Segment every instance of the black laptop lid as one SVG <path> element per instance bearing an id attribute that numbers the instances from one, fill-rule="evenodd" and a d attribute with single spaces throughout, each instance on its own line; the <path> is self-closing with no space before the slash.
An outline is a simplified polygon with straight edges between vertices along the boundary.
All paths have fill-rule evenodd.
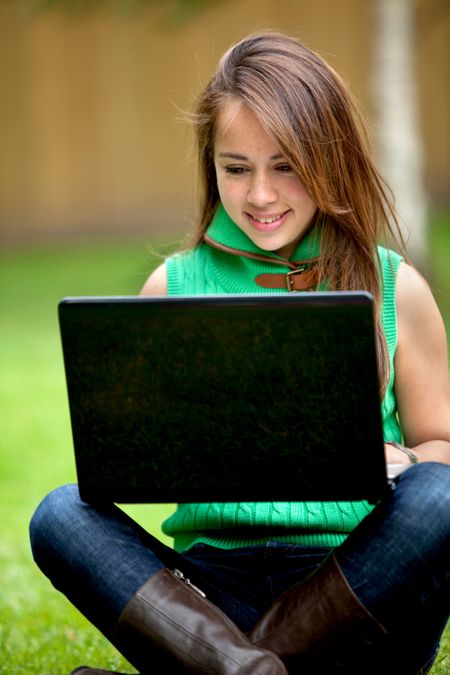
<path id="1" fill-rule="evenodd" d="M 60 303 L 59 313 L 80 495 L 87 501 L 151 502 L 354 500 L 379 498 L 386 487 L 386 480 L 374 340 L 372 299 L 367 293 L 312 293 L 302 294 L 152 298 L 67 298 Z"/>

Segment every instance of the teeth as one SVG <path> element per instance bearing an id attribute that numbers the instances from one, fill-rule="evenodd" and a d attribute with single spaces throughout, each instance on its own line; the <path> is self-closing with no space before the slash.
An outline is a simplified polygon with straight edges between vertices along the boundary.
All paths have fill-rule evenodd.
<path id="1" fill-rule="evenodd" d="M 281 216 L 279 215 L 272 218 L 259 218 L 253 217 L 256 221 L 261 223 L 264 224 L 269 224 L 274 222 L 279 219 L 280 219 Z"/>

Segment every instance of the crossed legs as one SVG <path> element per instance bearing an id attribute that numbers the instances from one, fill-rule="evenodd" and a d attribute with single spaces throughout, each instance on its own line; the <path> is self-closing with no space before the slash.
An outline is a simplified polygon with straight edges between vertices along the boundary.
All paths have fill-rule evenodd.
<path id="1" fill-rule="evenodd" d="M 382 629 L 370 648 L 366 644 L 357 658 L 367 661 L 366 673 L 380 657 L 384 663 L 397 659 L 396 674 L 416 673 L 432 658 L 448 616 L 449 594 L 450 467 L 432 463 L 414 466 L 401 476 L 395 491 L 375 509 L 335 552 L 335 559 L 351 592 Z M 259 651 L 269 648 L 284 657 L 273 634 L 269 644 L 256 626 L 269 619 L 276 624 L 279 603 L 268 595 L 259 601 L 260 589 L 251 590 L 252 576 L 246 575 L 244 584 L 231 565 L 231 579 L 224 572 L 223 558 L 236 559 L 236 551 L 219 552 L 221 567 L 205 564 L 212 557 L 210 548 L 206 558 L 194 550 L 191 555 L 182 555 L 163 545 L 115 507 L 100 511 L 80 501 L 76 486 L 66 486 L 51 493 L 38 508 L 31 523 L 31 539 L 35 560 L 55 586 L 95 625 L 112 641 L 117 644 L 116 628 L 123 613 L 138 591 L 164 570 L 179 569 L 206 593 L 209 599 L 244 631 L 248 630 Z M 348 663 L 356 658 L 358 648 L 353 639 L 357 633 L 350 632 L 345 645 L 340 644 L 327 655 L 336 672 L 350 672 Z M 293 621 L 292 648 L 295 657 L 289 656 L 290 672 L 306 672 L 308 658 L 295 653 L 296 631 L 306 632 L 302 622 L 307 613 L 299 608 L 298 614 L 304 616 L 298 625 Z M 307 589 L 308 580 L 297 585 L 286 575 L 286 597 L 291 598 L 299 592 L 311 595 L 314 588 Z M 279 547 L 278 570 L 291 555 L 299 556 L 299 547 Z M 298 567 L 298 579 L 302 580 L 311 569 L 301 563 Z M 329 551 L 317 552 L 314 568 L 329 556 Z M 326 641 L 331 645 L 334 628 L 325 626 Z M 260 561 L 267 554 L 261 548 Z M 257 565 L 257 555 L 252 564 Z"/>

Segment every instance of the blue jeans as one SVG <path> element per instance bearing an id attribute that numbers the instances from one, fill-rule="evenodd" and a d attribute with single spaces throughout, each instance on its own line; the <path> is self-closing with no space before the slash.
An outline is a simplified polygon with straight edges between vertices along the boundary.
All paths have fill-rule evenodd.
<path id="1" fill-rule="evenodd" d="M 329 548 L 313 548 L 270 541 L 263 546 L 254 546 L 233 550 L 223 550 L 204 545 L 198 545 L 181 554 L 162 544 L 115 506 L 101 509 L 80 501 L 77 486 L 69 485 L 51 492 L 37 508 L 30 525 L 33 555 L 38 565 L 56 587 L 95 625 L 107 636 L 111 637 L 117 620 L 128 601 L 148 578 L 163 567 L 178 568 L 244 631 L 249 630 L 279 595 L 317 568 L 330 552 Z M 434 658 L 449 615 L 450 519 L 450 466 L 434 463 L 423 463 L 412 467 L 398 477 L 395 488 L 350 535 L 342 546 L 335 549 L 336 556 L 350 585 L 363 604 L 388 631 L 363 657 L 366 663 L 354 672 L 409 674 L 426 673 Z M 328 672 L 350 673 L 349 664 L 341 671 L 338 666 Z"/>

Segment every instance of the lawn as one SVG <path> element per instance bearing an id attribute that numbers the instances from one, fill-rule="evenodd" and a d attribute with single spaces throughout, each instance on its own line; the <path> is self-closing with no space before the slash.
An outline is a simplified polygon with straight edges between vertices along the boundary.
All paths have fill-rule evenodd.
<path id="1" fill-rule="evenodd" d="M 136 294 L 167 248 L 141 240 L 116 242 L 76 242 L 6 251 L 0 254 L 0 322 L 2 335 L 0 349 L 0 406 L 2 425 L 0 445 L 0 514 L 3 530 L 0 547 L 0 674 L 64 675 L 82 663 L 131 672 L 132 670 L 109 644 L 53 589 L 32 562 L 28 542 L 28 521 L 39 500 L 52 488 L 75 479 L 70 430 L 56 312 L 57 302 L 66 295 L 87 295 Z M 437 218 L 431 233 L 433 265 L 432 283 L 449 327 L 450 323 L 450 220 Z M 157 536 L 162 536 L 158 524 L 170 510 L 168 506 L 130 507 L 131 512 Z M 433 671 L 434 675 L 450 673 L 450 628 Z"/>

